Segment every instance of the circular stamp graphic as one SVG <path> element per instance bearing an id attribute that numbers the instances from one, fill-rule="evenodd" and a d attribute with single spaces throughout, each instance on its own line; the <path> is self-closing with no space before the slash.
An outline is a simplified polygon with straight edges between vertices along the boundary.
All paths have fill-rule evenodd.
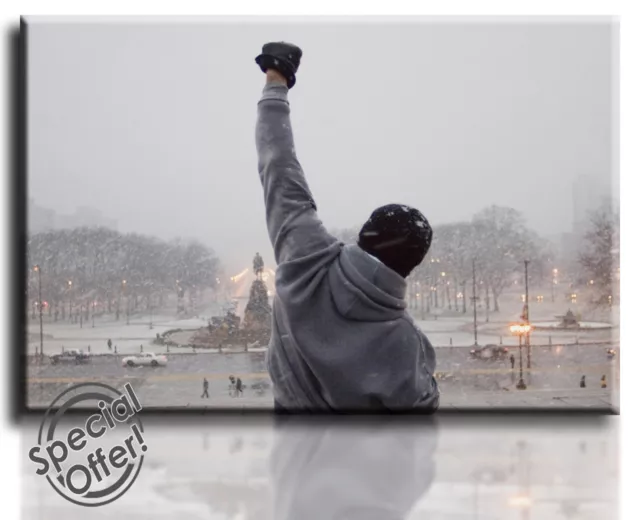
<path id="1" fill-rule="evenodd" d="M 124 384 L 124 393 L 104 383 L 92 382 L 74 385 L 63 392 L 54 400 L 46 411 L 39 429 L 37 443 L 29 452 L 29 458 L 38 467 L 36 473 L 45 477 L 57 493 L 74 504 L 91 507 L 105 505 L 121 497 L 134 483 L 141 469 L 147 449 L 143 436 L 144 430 L 138 414 L 142 407 L 130 384 Z M 63 419 L 74 424 L 71 428 L 63 423 Z"/>

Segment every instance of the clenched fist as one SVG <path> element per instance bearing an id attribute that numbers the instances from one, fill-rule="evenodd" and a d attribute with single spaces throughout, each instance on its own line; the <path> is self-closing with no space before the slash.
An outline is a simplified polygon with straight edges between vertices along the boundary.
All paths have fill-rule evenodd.
<path id="1" fill-rule="evenodd" d="M 302 55 L 302 50 L 298 47 L 292 44 L 284 42 L 272 42 L 264 45 L 261 53 L 255 60 L 265 74 L 269 69 L 278 71 L 286 80 L 288 88 L 292 88 L 296 82 L 296 76 Z"/>

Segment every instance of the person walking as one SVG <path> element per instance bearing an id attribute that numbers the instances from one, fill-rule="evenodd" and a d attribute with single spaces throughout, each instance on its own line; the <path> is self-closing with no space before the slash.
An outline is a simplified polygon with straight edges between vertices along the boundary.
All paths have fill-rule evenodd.
<path id="1" fill-rule="evenodd" d="M 266 43 L 255 60 L 267 78 L 259 104 L 256 131 L 259 176 L 264 192 L 267 226 L 277 265 L 276 293 L 273 299 L 272 330 L 268 353 L 268 365 L 273 387 L 275 410 L 296 412 L 397 411 L 419 409 L 430 414 L 439 407 L 439 389 L 434 377 L 436 357 L 434 348 L 406 310 L 407 277 L 424 259 L 431 245 L 433 231 L 427 219 L 419 210 L 403 204 L 388 204 L 374 210 L 359 232 L 357 244 L 346 245 L 329 233 L 318 216 L 318 210 L 295 150 L 288 94 L 295 84 L 302 53 L 301 48 L 287 43 Z M 334 78 L 334 83 L 345 80 Z"/>
<path id="2" fill-rule="evenodd" d="M 208 389 L 209 387 L 209 383 L 205 376 L 205 378 L 203 380 L 203 392 L 201 396 L 201 398 L 204 398 L 206 396 L 208 399 L 209 397 Z"/>
<path id="3" fill-rule="evenodd" d="M 602 389 L 607 388 L 607 382 L 606 375 L 602 375 L 600 382 L 601 387 Z"/>
<path id="4" fill-rule="evenodd" d="M 580 381 L 580 388 L 586 388 L 586 375 L 582 375 Z"/>
<path id="5" fill-rule="evenodd" d="M 112 349 L 112 340 L 109 338 L 107 342 L 108 349 L 111 351 Z"/>
<path id="6" fill-rule="evenodd" d="M 510 358 L 509 357 L 510 361 L 512 370 L 514 369 L 515 365 L 515 358 L 513 353 L 511 353 Z"/>
<path id="7" fill-rule="evenodd" d="M 236 383 L 235 387 L 236 393 L 236 397 L 239 397 L 241 393 L 242 395 L 244 386 L 240 377 L 237 378 L 236 379 Z"/>

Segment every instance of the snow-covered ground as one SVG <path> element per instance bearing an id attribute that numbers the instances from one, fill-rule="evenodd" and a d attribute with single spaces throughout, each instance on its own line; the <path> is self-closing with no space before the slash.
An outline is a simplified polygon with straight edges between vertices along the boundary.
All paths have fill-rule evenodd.
<path id="1" fill-rule="evenodd" d="M 193 330 L 206 326 L 209 316 L 221 314 L 221 306 L 212 302 L 197 318 L 179 319 L 167 313 L 153 316 L 153 328 L 149 329 L 149 316 L 132 317 L 129 326 L 122 320 L 115 322 L 113 318 L 97 319 L 93 328 L 90 320 L 83 322 L 83 327 L 68 322 L 44 323 L 44 354 L 59 353 L 63 349 L 87 349 L 91 346 L 91 353 L 108 353 L 107 340 L 111 339 L 119 353 L 139 352 L 142 344 L 144 351 L 165 352 L 166 346 L 151 344 L 156 335 L 176 328 Z M 474 344 L 473 314 L 470 308 L 466 314 L 452 312 L 437 317 L 430 316 L 425 320 L 418 319 L 421 314 L 419 310 L 409 309 L 418 327 L 424 331 L 433 345 L 439 347 L 468 347 Z M 532 344 L 548 344 L 551 337 L 551 343 L 571 343 L 577 338 L 581 342 L 618 340 L 620 331 L 616 328 L 618 308 L 612 309 L 611 316 L 614 329 L 607 323 L 600 321 L 579 306 L 569 305 L 575 313 L 583 313 L 582 329 L 577 331 L 571 330 L 534 330 L 531 335 Z M 487 323 L 486 314 L 482 309 L 478 311 L 478 341 L 479 345 L 492 344 L 517 345 L 519 340 L 509 332 L 509 324 L 518 321 L 522 308 L 522 302 L 513 297 L 505 297 L 500 312 L 491 312 Z M 557 316 L 565 314 L 569 308 L 566 302 L 530 304 L 531 323 L 544 327 L 555 325 L 559 322 Z M 40 344 L 38 319 L 29 321 L 27 352 L 32 355 Z M 239 299 L 240 308 L 247 302 Z"/>
<path id="2" fill-rule="evenodd" d="M 91 321 L 83 323 L 83 329 L 78 324 L 62 323 L 45 323 L 43 328 L 44 338 L 44 354 L 51 354 L 61 352 L 62 348 L 69 349 L 82 349 L 86 351 L 90 345 L 92 353 L 104 353 L 109 352 L 107 345 L 108 338 L 112 340 L 113 345 L 117 347 L 118 353 L 126 353 L 139 352 L 142 344 L 145 351 L 162 352 L 166 350 L 164 346 L 151 344 L 157 333 L 162 333 L 174 328 L 195 329 L 206 326 L 209 316 L 203 316 L 199 318 L 179 319 L 168 316 L 158 316 L 153 319 L 153 328 L 150 329 L 148 320 L 132 319 L 129 325 L 121 321 L 102 321 L 96 320 L 95 327 L 91 327 Z M 31 321 L 28 327 L 28 353 L 32 355 L 39 346 L 39 323 Z"/>
<path id="3" fill-rule="evenodd" d="M 79 324 L 59 323 L 47 323 L 44 327 L 44 354 L 51 354 L 61 352 L 62 348 L 87 350 L 90 345 L 92 353 L 108 353 L 107 340 L 111 339 L 119 353 L 139 353 L 141 344 L 145 352 L 165 352 L 167 347 L 151 343 L 156 335 L 177 328 L 188 330 L 193 330 L 206 326 L 207 317 L 184 319 L 166 316 L 159 316 L 153 320 L 153 329 L 149 329 L 149 321 L 134 320 L 128 325 L 122 322 L 106 321 L 96 321 L 94 329 L 90 323 L 84 323 L 81 329 Z M 453 346 L 466 348 L 474 344 L 472 321 L 462 318 L 441 318 L 437 320 L 417 320 L 416 324 L 425 332 L 433 345 L 439 347 Z M 534 331 L 531 336 L 533 344 L 547 344 L 550 336 L 553 343 L 565 343 L 574 341 L 577 336 L 580 341 L 601 340 L 605 341 L 612 338 L 610 331 L 584 330 L 578 331 Z M 490 323 L 479 323 L 478 330 L 478 341 L 479 345 L 492 344 L 517 345 L 519 339 L 509 333 L 508 323 Z M 32 321 L 29 325 L 28 353 L 32 355 L 39 346 L 39 324 Z M 178 350 L 172 346 L 171 351 Z"/>

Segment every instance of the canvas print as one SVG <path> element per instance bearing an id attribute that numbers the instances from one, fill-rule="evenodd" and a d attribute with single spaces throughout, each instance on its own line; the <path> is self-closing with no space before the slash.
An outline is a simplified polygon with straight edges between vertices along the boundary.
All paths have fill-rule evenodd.
<path id="1" fill-rule="evenodd" d="M 25 304 L 25 403 L 30 410 L 46 409 L 62 393 L 80 383 L 100 383 L 121 389 L 127 385 L 146 410 L 271 410 L 283 414 L 302 412 L 436 412 L 444 410 L 566 409 L 617 410 L 619 381 L 619 309 L 620 295 L 617 22 L 607 18 L 557 19 L 548 18 L 299 19 L 63 18 L 26 17 L 21 31 L 26 43 L 27 206 Z"/>

